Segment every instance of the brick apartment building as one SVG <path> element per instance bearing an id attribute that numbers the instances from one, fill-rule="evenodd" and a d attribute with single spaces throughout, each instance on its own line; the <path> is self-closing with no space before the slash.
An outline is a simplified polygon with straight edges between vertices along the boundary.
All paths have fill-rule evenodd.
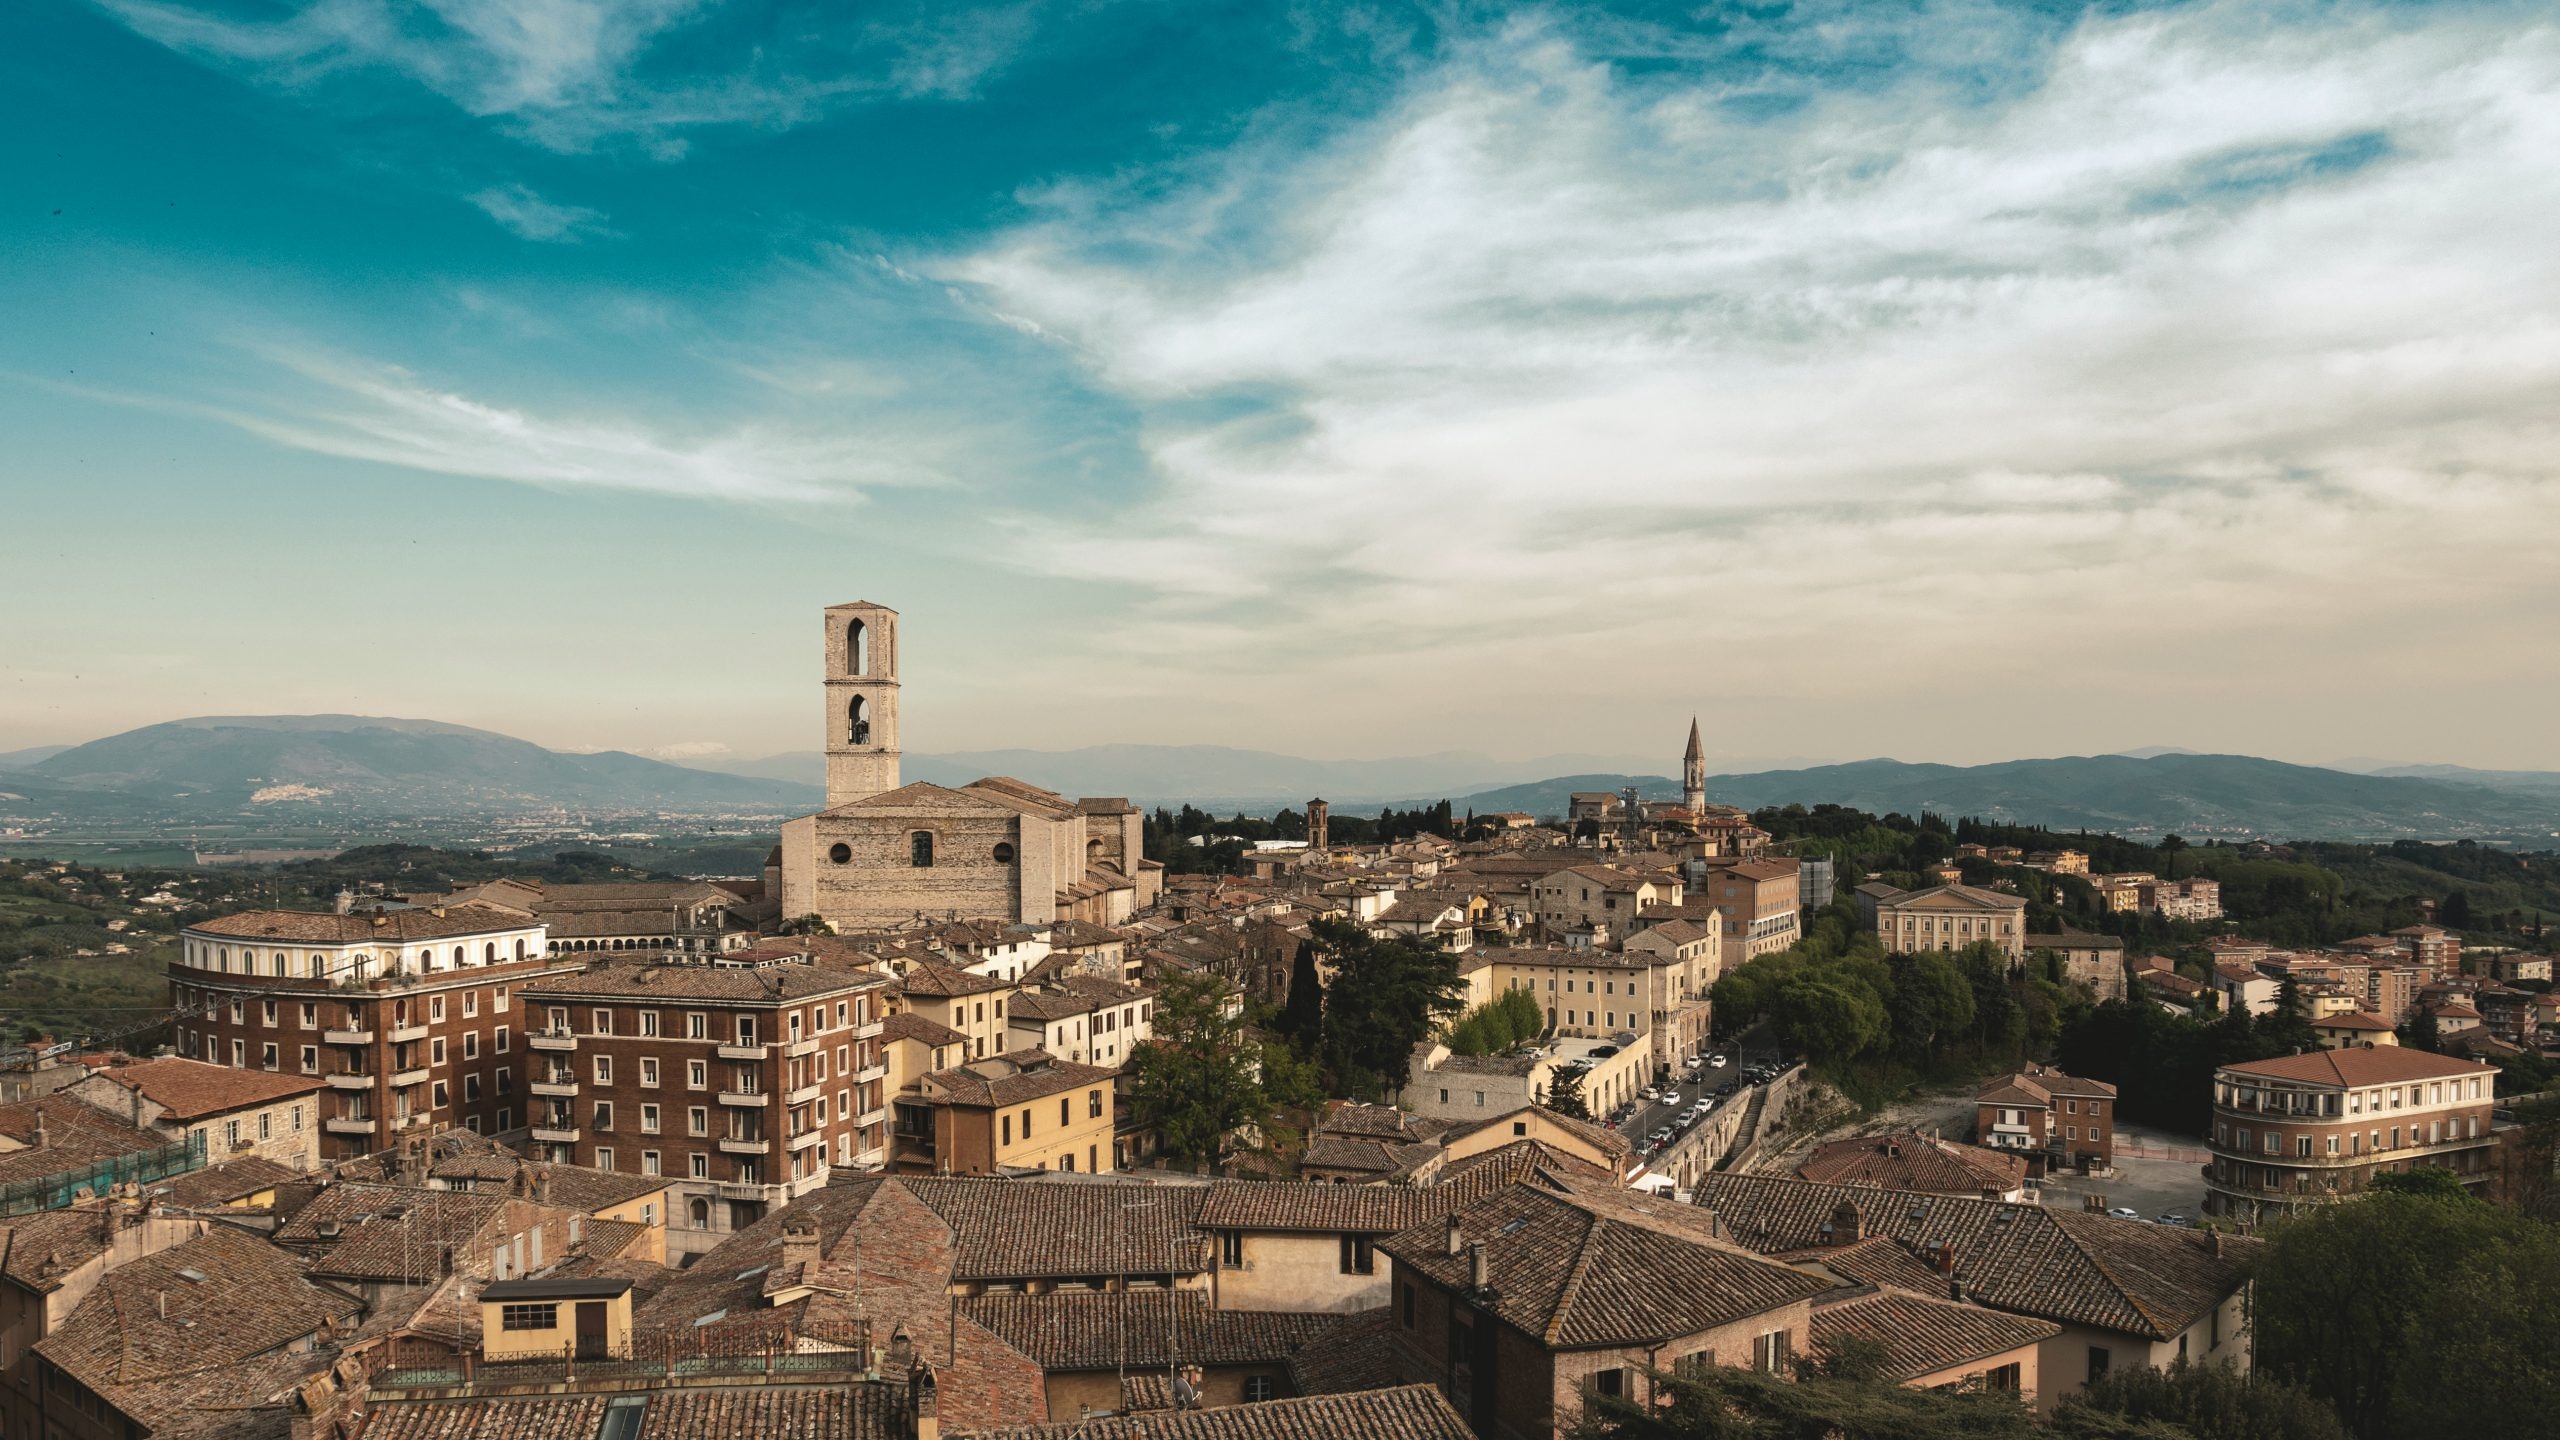
<path id="1" fill-rule="evenodd" d="M 2433 1167 L 2453 1170 L 2468 1187 L 2485 1187 L 2491 1178 L 2496 1069 L 2472 1062 L 2397 1046 L 2325 1050 L 2221 1067 L 2216 1071 L 2207 1204 L 2210 1213 L 2249 1216 L 2355 1195 L 2367 1187 L 2375 1173 Z"/>
<path id="2" fill-rule="evenodd" d="M 881 1036 L 888 976 L 811 959 L 791 946 L 768 946 L 705 963 L 614 965 L 529 982 L 522 993 L 529 1135 L 545 1158 L 608 1171 L 672 1178 L 675 1194 L 671 1246 L 698 1250 L 825 1182 L 831 1165 L 879 1164 L 886 1156 L 888 1110 Z"/>
<path id="3" fill-rule="evenodd" d="M 2018 1152 L 2027 1158 L 2034 1174 L 2069 1166 L 2112 1168 L 2116 1121 L 2116 1088 L 2108 1083 L 2076 1077 L 2032 1063 L 2017 1073 L 1986 1081 L 1977 1092 L 1977 1143 L 1991 1149 Z"/>
<path id="4" fill-rule="evenodd" d="M 522 1111 L 523 1017 L 514 1002 L 517 988 L 563 968 L 550 958 L 545 927 L 520 910 L 465 904 L 378 912 L 251 911 L 201 922 L 182 931 L 180 957 L 169 971 L 177 1052 L 209 1063 L 320 1079 L 320 1160 L 350 1159 L 388 1148 L 402 1133 L 453 1125 L 488 1134 L 512 1128 Z"/>

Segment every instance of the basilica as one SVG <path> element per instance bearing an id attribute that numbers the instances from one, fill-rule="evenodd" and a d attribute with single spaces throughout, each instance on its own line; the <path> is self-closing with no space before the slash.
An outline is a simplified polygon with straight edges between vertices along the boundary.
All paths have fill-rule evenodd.
<path id="1" fill-rule="evenodd" d="M 1142 857 L 1140 812 L 1124 798 L 1071 799 L 1016 779 L 989 776 L 955 788 L 924 782 L 900 784 L 897 612 L 856 601 L 824 611 L 826 808 L 784 825 L 779 850 L 782 918 L 819 917 L 839 929 L 875 928 L 921 917 L 999 917 L 1040 925 L 1067 918 L 1111 925 L 1156 902 L 1164 867 Z"/>

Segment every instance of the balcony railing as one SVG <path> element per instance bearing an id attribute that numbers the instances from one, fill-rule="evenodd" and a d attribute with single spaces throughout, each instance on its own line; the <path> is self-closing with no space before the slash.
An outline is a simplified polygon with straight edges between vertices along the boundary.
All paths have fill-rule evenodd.
<path id="1" fill-rule="evenodd" d="M 824 1086 L 816 1084 L 811 1084 L 788 1092 L 785 1097 L 785 1106 L 796 1107 L 812 1103 L 824 1093 Z"/>
<path id="2" fill-rule="evenodd" d="M 2246 1153 L 2216 1144 L 2209 1147 L 2218 1160 L 2246 1166 L 2274 1166 L 2285 1169 L 2339 1169 L 2398 1161 L 2415 1157 L 2488 1147 L 2497 1143 L 2494 1135 L 2486 1131 L 2481 1134 L 2361 1152 L 2317 1155 Z"/>
<path id="3" fill-rule="evenodd" d="M 429 1033 L 427 1024 L 399 1024 L 392 1027 L 389 1034 L 393 1043 L 412 1043 L 426 1039 Z"/>
<path id="4" fill-rule="evenodd" d="M 578 1047 L 578 1038 L 576 1032 L 566 1029 L 529 1032 L 526 1037 L 529 1047 L 536 1051 L 553 1052 L 574 1052 Z"/>
<path id="5" fill-rule="evenodd" d="M 816 1053 L 822 1042 L 815 1037 L 791 1040 L 785 1047 L 786 1056 L 790 1058 L 802 1058 Z"/>
<path id="6" fill-rule="evenodd" d="M 376 1037 L 373 1029 L 340 1028 L 323 1030 L 322 1037 L 324 1042 L 335 1045 L 371 1045 Z"/>
<path id="7" fill-rule="evenodd" d="M 731 1060 L 756 1061 L 764 1058 L 767 1047 L 762 1043 L 732 1043 L 724 1042 L 716 1045 L 716 1053 L 720 1059 Z"/>
<path id="8" fill-rule="evenodd" d="M 574 1075 L 538 1077 L 529 1083 L 529 1091 L 534 1096 L 555 1099 L 575 1099 L 579 1093 L 579 1083 Z"/>
<path id="9" fill-rule="evenodd" d="M 560 1144 L 574 1144 L 580 1139 L 581 1131 L 574 1126 L 566 1127 L 537 1124 L 530 1128 L 531 1138 L 537 1142 Z"/>
<path id="10" fill-rule="evenodd" d="M 861 1068 L 856 1071 L 854 1078 L 857 1083 L 867 1083 L 884 1080 L 889 1072 L 885 1060 Z"/>
<path id="11" fill-rule="evenodd" d="M 395 1088 L 399 1088 L 427 1083 L 430 1072 L 426 1067 L 415 1067 L 393 1071 L 390 1075 L 390 1083 Z"/>
<path id="12" fill-rule="evenodd" d="M 760 1090 L 748 1089 L 744 1090 L 724 1090 L 718 1093 L 720 1104 L 753 1108 L 760 1108 L 766 1105 L 770 1098 L 769 1093 Z"/>
<path id="13" fill-rule="evenodd" d="M 792 1135 L 787 1143 L 787 1150 L 794 1152 L 804 1151 L 811 1148 L 823 1146 L 825 1139 L 824 1130 L 811 1129 Z"/>
<path id="14" fill-rule="evenodd" d="M 327 1117 L 323 1123 L 324 1131 L 335 1134 L 366 1135 L 375 1134 L 379 1128 L 376 1120 L 369 1117 Z"/>
<path id="15" fill-rule="evenodd" d="M 728 1137 L 723 1136 L 718 1142 L 718 1148 L 725 1153 L 744 1155 L 765 1155 L 770 1153 L 771 1145 L 768 1139 Z"/>

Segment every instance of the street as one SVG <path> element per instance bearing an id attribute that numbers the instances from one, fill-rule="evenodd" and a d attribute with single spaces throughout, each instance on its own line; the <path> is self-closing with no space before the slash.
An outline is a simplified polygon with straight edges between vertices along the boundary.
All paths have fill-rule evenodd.
<path id="1" fill-rule="evenodd" d="M 1688 1128 L 1682 1118 L 1689 1105 L 1702 1096 L 1714 1096 L 1716 1109 L 1720 1111 L 1743 1086 L 1742 1062 L 1731 1058 L 1731 1050 L 1727 1048 L 1728 1062 L 1723 1068 L 1701 1067 L 1694 1075 L 1680 1067 L 1673 1067 L 1670 1100 L 1639 1102 L 1633 1109 L 1603 1120 L 1626 1136 L 1640 1153 L 1650 1153 L 1654 1148 L 1645 1138 L 1658 1128 L 1670 1128 L 1676 1135 Z"/>

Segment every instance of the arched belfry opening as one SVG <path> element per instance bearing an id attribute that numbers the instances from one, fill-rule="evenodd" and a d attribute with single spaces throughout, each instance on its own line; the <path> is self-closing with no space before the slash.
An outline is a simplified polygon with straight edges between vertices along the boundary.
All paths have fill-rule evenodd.
<path id="1" fill-rule="evenodd" d="M 847 674 L 866 675 L 870 671 L 869 628 L 862 619 L 856 618 L 848 622 L 846 654 Z"/>
<path id="2" fill-rule="evenodd" d="M 869 745 L 871 738 L 871 723 L 868 703 L 865 697 L 857 695 L 850 699 L 847 718 L 848 722 L 847 734 L 848 742 L 853 745 Z"/>
<path id="3" fill-rule="evenodd" d="M 825 745 L 827 752 L 827 804 L 831 808 L 899 788 L 899 689 L 898 616 L 886 607 L 859 601 L 826 608 L 824 624 Z"/>

